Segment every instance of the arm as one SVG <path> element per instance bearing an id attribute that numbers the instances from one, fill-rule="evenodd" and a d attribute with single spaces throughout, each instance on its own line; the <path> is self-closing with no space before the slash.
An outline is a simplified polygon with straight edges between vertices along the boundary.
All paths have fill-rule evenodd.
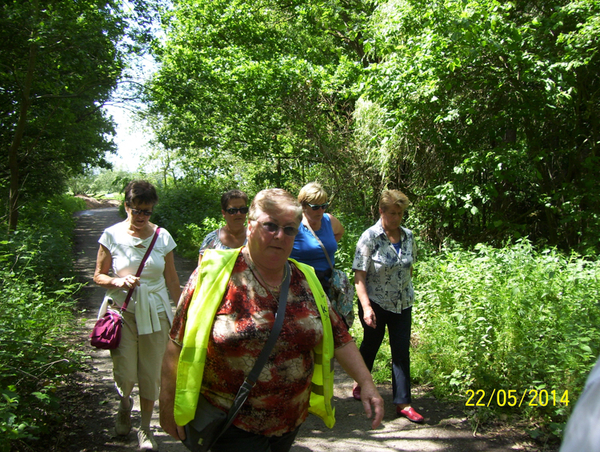
<path id="1" fill-rule="evenodd" d="M 335 239 L 338 243 L 340 241 L 345 231 L 344 227 L 343 226 L 339 220 L 335 217 L 333 215 L 329 214 Z"/>
<path id="2" fill-rule="evenodd" d="M 412 249 L 413 259 L 413 265 L 411 265 L 410 272 L 411 279 L 413 277 L 413 273 L 414 263 L 416 262 L 417 258 L 417 247 L 413 237 L 412 243 L 413 245 Z"/>
<path id="3" fill-rule="evenodd" d="M 162 364 L 161 381 L 159 400 L 160 424 L 164 431 L 176 439 L 182 440 L 185 439 L 185 432 L 184 427 L 179 426 L 175 423 L 174 414 L 174 404 L 176 388 L 177 372 L 179 358 L 181 351 L 181 347 L 170 340 L 167 345 Z"/>
<path id="4" fill-rule="evenodd" d="M 355 270 L 355 277 L 354 275 L 356 292 L 360 303 L 363 310 L 363 318 L 367 326 L 372 328 L 376 328 L 376 317 L 371 305 L 367 291 L 366 280 L 366 271 Z"/>
<path id="5" fill-rule="evenodd" d="M 170 294 L 171 298 L 177 303 L 179 300 L 181 293 L 181 289 L 179 279 L 176 270 L 174 260 L 174 254 L 171 250 L 165 257 L 165 267 L 164 274 L 166 285 Z"/>
<path id="6" fill-rule="evenodd" d="M 380 425 L 384 415 L 384 403 L 374 384 L 371 374 L 364 363 L 361 355 L 354 342 L 351 342 L 335 350 L 335 357 L 350 377 L 354 379 L 361 387 L 361 399 L 367 417 L 370 418 L 375 414 L 372 421 L 372 428 L 375 429 Z"/>
<path id="7" fill-rule="evenodd" d="M 110 252 L 104 245 L 100 245 L 98 252 L 95 270 L 93 279 L 95 283 L 102 287 L 107 289 L 120 288 L 130 289 L 131 287 L 140 286 L 139 278 L 132 274 L 126 276 L 121 278 L 117 277 L 114 278 L 108 275 L 112 265 L 112 257 Z"/>

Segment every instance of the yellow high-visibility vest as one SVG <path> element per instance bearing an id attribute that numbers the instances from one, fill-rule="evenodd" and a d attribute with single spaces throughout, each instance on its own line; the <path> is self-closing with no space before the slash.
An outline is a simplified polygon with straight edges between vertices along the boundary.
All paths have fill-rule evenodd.
<path id="1" fill-rule="evenodd" d="M 240 250 L 217 250 L 209 249 L 204 252 L 200 267 L 197 284 L 189 306 L 182 348 L 178 364 L 174 410 L 175 422 L 181 426 L 186 425 L 194 418 L 201 387 L 207 352 L 207 347 L 215 315 L 220 305 Z M 312 267 L 290 259 L 304 274 L 314 297 L 323 323 L 323 341 L 314 348 L 314 369 L 311 384 L 310 404 L 309 411 L 323 419 L 326 426 L 332 428 L 335 423 L 335 411 L 332 405 L 334 373 L 333 368 L 334 346 L 333 335 L 326 295 Z"/>

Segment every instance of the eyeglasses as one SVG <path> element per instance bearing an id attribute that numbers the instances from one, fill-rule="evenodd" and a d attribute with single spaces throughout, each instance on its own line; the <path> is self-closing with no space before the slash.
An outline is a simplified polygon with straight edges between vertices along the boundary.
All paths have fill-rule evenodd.
<path id="1" fill-rule="evenodd" d="M 132 207 L 131 212 L 133 215 L 143 215 L 148 217 L 152 215 L 152 211 L 135 209 L 134 210 Z"/>
<path id="2" fill-rule="evenodd" d="M 295 237 L 298 233 L 298 229 L 292 226 L 288 226 L 282 227 L 274 223 L 270 222 L 262 222 L 258 220 L 254 220 L 261 224 L 266 231 L 275 235 L 279 233 L 279 229 L 282 229 L 285 235 L 292 237 Z"/>
<path id="3" fill-rule="evenodd" d="M 313 209 L 311 210 L 316 211 L 320 209 L 321 209 L 325 210 L 328 206 L 328 203 L 327 203 L 320 205 L 316 205 L 308 203 L 307 204 Z"/>
<path id="4" fill-rule="evenodd" d="M 237 213 L 246 214 L 248 213 L 249 209 L 248 207 L 243 207 L 239 208 L 231 208 L 225 209 L 225 213 L 226 212 L 231 215 L 233 215 Z"/>

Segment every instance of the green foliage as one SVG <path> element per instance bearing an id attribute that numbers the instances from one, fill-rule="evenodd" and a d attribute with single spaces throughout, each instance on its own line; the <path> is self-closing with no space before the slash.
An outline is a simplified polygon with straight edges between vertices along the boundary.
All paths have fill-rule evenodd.
<path id="1" fill-rule="evenodd" d="M 62 421 L 59 402 L 54 393 L 58 386 L 62 385 L 67 376 L 79 370 L 83 363 L 84 355 L 65 341 L 65 335 L 75 327 L 73 294 L 80 285 L 62 279 L 62 289 L 49 291 L 41 282 L 35 285 L 21 279 L 9 271 L 0 270 L 2 301 L 0 305 L 0 393 L 2 397 L 0 404 L 0 432 L 7 441 L 22 440 L 30 441 L 51 432 L 51 428 Z"/>
<path id="2" fill-rule="evenodd" d="M 360 176 L 360 171 L 348 169 L 357 162 L 349 147 L 352 108 L 355 96 L 350 88 L 360 76 L 362 64 L 359 59 L 364 57 L 358 24 L 364 21 L 371 4 L 362 2 L 303 1 L 291 3 L 263 0 L 250 4 L 242 0 L 196 1 L 183 0 L 165 11 L 166 37 L 155 50 L 162 67 L 148 85 L 148 119 L 166 153 L 174 153 L 179 166 L 187 175 L 201 174 L 206 178 L 228 172 L 259 189 L 276 186 L 293 190 L 293 184 L 314 180 L 317 172 L 322 179 L 335 181 L 335 185 L 351 185 L 348 176 Z"/>
<path id="3" fill-rule="evenodd" d="M 123 193 L 125 187 L 131 180 L 142 179 L 141 175 L 132 173 L 122 170 L 101 170 L 96 174 L 81 174 L 71 177 L 67 183 L 69 192 L 75 195 L 79 194 L 92 196 L 105 195 L 115 193 Z"/>
<path id="4" fill-rule="evenodd" d="M 412 355 L 412 369 L 415 380 L 433 385 L 435 393 L 447 397 L 455 394 L 465 401 L 468 390 L 485 390 L 489 396 L 494 389 L 516 389 L 519 394 L 528 389 L 555 391 L 561 395 L 568 389 L 570 401 L 568 407 L 561 403 L 544 407 L 521 407 L 523 413 L 557 422 L 564 422 L 599 352 L 600 334 L 597 327 L 600 317 L 600 263 L 584 259 L 576 255 L 566 256 L 554 250 L 536 252 L 530 243 L 524 240 L 499 250 L 481 244 L 472 252 L 457 247 L 420 261 L 416 267 L 415 284 L 417 295 L 413 320 L 414 349 Z"/>
<path id="5" fill-rule="evenodd" d="M 222 220 L 220 201 L 222 192 L 221 187 L 202 185 L 197 185 L 192 187 L 182 188 L 162 188 L 159 193 L 159 203 L 155 209 L 152 221 L 168 230 L 173 236 L 177 244 L 177 253 L 182 256 L 194 259 L 198 259 L 198 250 L 203 239 L 207 233 L 217 228 Z"/>
<path id="6" fill-rule="evenodd" d="M 64 338 L 75 328 L 74 303 L 73 296 L 81 286 L 72 281 L 71 233 L 74 225 L 72 215 L 75 211 L 85 209 L 85 204 L 82 200 L 67 196 L 58 196 L 50 201 L 29 205 L 24 209 L 21 229 L 0 243 L 0 390 L 0 450 L 8 451 L 10 447 L 25 442 L 29 444 L 37 438 L 50 433 L 53 427 L 63 422 L 59 401 L 55 394 L 56 389 L 63 384 L 67 377 L 82 367 L 85 356 Z"/>
<path id="7" fill-rule="evenodd" d="M 23 206 L 21 221 L 22 227 L 0 242 L 0 259 L 5 269 L 13 273 L 17 278 L 27 281 L 42 281 L 51 287 L 62 285 L 60 279 L 72 271 L 72 257 L 70 253 L 72 242 L 72 232 L 74 225 L 73 212 L 86 209 L 84 201 L 75 197 L 63 195 L 54 197 L 47 201 L 32 202 Z"/>
<path id="8" fill-rule="evenodd" d="M 121 79 L 128 74 L 127 59 L 140 50 L 146 41 L 147 19 L 152 16 L 148 5 L 154 2 L 123 2 L 116 0 L 58 0 L 53 2 L 35 1 L 4 1 L 0 7 L 0 114 L 3 118 L 0 127 L 0 199 L 11 198 L 8 204 L 9 228 L 17 230 L 19 207 L 28 200 L 63 193 L 66 182 L 70 176 L 95 166 L 109 167 L 105 154 L 115 150 L 113 121 L 102 108 Z"/>
<path id="9" fill-rule="evenodd" d="M 598 186 L 595 181 L 600 162 L 597 157 L 599 127 L 597 77 L 599 66 L 597 29 L 599 9 L 596 1 L 559 1 L 547 3 L 448 0 L 432 3 L 417 0 L 393 1 L 379 2 L 366 33 L 365 46 L 381 60 L 367 69 L 361 98 L 356 107 L 356 142 L 371 165 L 380 171 L 383 184 L 400 187 L 415 195 L 413 201 L 428 239 L 438 244 L 449 238 L 471 245 L 484 241 L 501 247 L 506 240 L 528 236 L 531 240 L 585 253 L 596 253 L 598 248 Z"/>
<path id="10" fill-rule="evenodd" d="M 338 218 L 344 227 L 344 234 L 338 245 L 338 250 L 335 256 L 335 267 L 345 271 L 348 275 L 353 276 L 352 265 L 358 240 L 364 231 L 374 224 L 369 219 L 361 218 L 341 212 L 331 212 L 337 218 Z"/>
<path id="11" fill-rule="evenodd" d="M 437 246 L 449 238 L 468 245 L 484 242 L 498 245 L 527 236 L 534 242 L 595 255 L 598 251 L 600 231 L 597 146 L 600 141 L 597 35 L 599 11 L 597 1 L 557 1 L 552 4 L 449 0 L 434 3 L 417 0 L 393 0 L 373 2 L 305 0 L 287 3 L 264 0 L 251 4 L 241 1 L 179 1 L 163 13 L 166 38 L 154 48 L 162 67 L 149 83 L 147 116 L 170 163 L 197 181 L 224 174 L 261 189 L 272 185 L 294 190 L 310 180 L 328 181 L 340 210 L 361 215 L 375 213 L 376 200 L 383 188 L 400 188 L 412 198 L 421 233 Z"/>

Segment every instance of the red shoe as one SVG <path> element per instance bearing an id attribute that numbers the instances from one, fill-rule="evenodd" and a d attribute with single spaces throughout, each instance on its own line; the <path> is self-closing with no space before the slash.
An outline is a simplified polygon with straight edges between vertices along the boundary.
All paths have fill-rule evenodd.
<path id="1" fill-rule="evenodd" d="M 422 423 L 425 419 L 411 407 L 406 407 L 408 408 L 401 409 L 400 406 L 397 406 L 396 409 L 397 414 L 400 415 L 404 416 L 411 421 L 417 423 Z"/>
<path id="2" fill-rule="evenodd" d="M 361 387 L 359 386 L 355 386 L 357 387 L 353 388 L 352 394 L 354 398 L 355 399 L 359 401 L 361 400 Z"/>

